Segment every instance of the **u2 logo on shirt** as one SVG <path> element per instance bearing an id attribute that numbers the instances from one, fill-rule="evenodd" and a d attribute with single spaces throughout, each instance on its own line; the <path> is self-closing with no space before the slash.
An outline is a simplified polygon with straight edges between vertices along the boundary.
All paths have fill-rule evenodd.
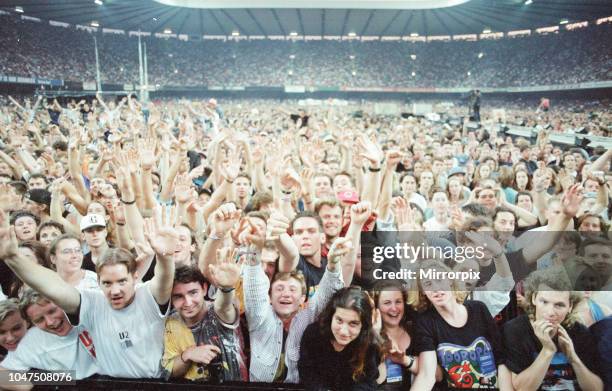
<path id="1" fill-rule="evenodd" d="M 124 332 L 119 332 L 120 343 L 122 344 L 124 348 L 129 348 L 133 346 L 133 345 L 129 337 L 129 335 L 128 331 L 122 331 Z"/>

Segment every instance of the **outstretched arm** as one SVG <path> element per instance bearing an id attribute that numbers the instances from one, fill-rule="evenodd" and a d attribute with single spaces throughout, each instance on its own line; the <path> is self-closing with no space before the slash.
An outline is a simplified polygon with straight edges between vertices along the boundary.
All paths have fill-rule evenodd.
<path id="1" fill-rule="evenodd" d="M 76 314 L 80 308 L 81 299 L 79 291 L 61 279 L 57 273 L 40 265 L 28 257 L 18 254 L 17 249 L 17 240 L 15 234 L 14 229 L 9 226 L 8 218 L 3 211 L 0 210 L 0 257 L 18 277 L 28 285 L 49 299 L 60 307 L 68 314 Z"/>

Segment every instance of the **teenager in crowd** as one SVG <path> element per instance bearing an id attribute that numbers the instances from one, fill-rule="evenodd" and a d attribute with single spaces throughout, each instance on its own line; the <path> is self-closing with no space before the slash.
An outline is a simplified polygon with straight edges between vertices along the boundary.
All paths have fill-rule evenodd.
<path id="1" fill-rule="evenodd" d="M 570 284 L 562 268 L 539 271 L 530 275 L 525 282 L 525 291 L 526 315 L 522 315 L 504 324 L 503 334 L 504 348 L 506 352 L 506 366 L 511 372 L 509 376 L 514 389 L 539 389 L 543 390 L 562 389 L 603 390 L 603 384 L 599 374 L 599 364 L 596 339 L 585 326 L 577 322 L 575 316 L 575 309 L 582 298 L 580 293 L 569 291 Z"/>
<path id="2" fill-rule="evenodd" d="M 331 299 L 318 320 L 307 327 L 301 340 L 298 367 L 301 380 L 307 390 L 376 390 L 380 355 L 379 350 L 378 332 L 373 327 L 373 308 L 370 296 L 356 286 L 339 290 Z"/>

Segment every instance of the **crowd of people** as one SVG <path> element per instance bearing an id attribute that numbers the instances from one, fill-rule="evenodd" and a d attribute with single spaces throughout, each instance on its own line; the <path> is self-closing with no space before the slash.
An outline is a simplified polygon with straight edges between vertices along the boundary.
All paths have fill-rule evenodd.
<path id="1" fill-rule="evenodd" d="M 164 86 L 276 86 L 291 85 L 353 87 L 510 87 L 563 84 L 611 80 L 612 27 L 608 23 L 573 31 L 562 31 L 557 34 L 540 35 L 534 32 L 532 36 L 490 40 L 466 41 L 399 42 L 387 41 L 291 41 L 261 40 L 223 41 L 208 40 L 188 41 L 151 37 L 146 37 L 149 83 Z M 37 22 L 19 19 L 12 15 L 0 15 L 0 49 L 4 54 L 0 60 L 0 74 L 79 81 L 92 81 L 96 79 L 93 33 L 71 27 L 50 26 L 46 21 Z M 138 45 L 137 38 L 115 33 L 97 33 L 101 78 L 102 82 L 112 84 L 139 83 Z"/>
<path id="2" fill-rule="evenodd" d="M 300 383 L 308 390 L 439 390 L 472 388 L 510 390 L 600 390 L 612 386 L 611 337 L 612 333 L 611 150 L 560 147 L 549 142 L 551 133 L 575 126 L 585 126 L 591 134 L 607 135 L 611 121 L 608 106 L 591 103 L 590 114 L 559 109 L 509 108 L 507 121 L 541 127 L 537 142 L 505 136 L 492 121 L 493 109 L 483 106 L 481 127 L 474 130 L 468 120 L 458 124 L 438 123 L 424 118 L 376 115 L 365 106 L 357 117 L 353 105 L 308 108 L 268 101 L 227 102 L 174 100 L 141 102 L 133 96 L 112 98 L 99 96 L 84 101 L 5 97 L 0 116 L 0 327 L 1 371 L 73 369 L 78 380 L 96 376 L 174 381 Z M 461 262 L 456 257 L 436 256 L 420 261 L 415 267 L 442 272 L 479 271 L 480 278 L 463 281 L 422 276 L 409 281 L 373 280 L 368 276 L 365 237 L 392 235 L 394 231 L 410 232 L 410 244 L 459 249 L 485 245 L 486 250 Z M 384 269 L 391 273 L 407 263 L 401 258 Z"/>

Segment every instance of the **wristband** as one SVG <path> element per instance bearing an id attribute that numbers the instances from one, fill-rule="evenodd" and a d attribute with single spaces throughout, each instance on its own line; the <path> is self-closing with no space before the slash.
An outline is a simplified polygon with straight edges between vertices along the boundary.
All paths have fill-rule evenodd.
<path id="1" fill-rule="evenodd" d="M 231 182 L 229 179 L 225 178 L 225 181 L 229 183 L 229 184 L 233 184 L 234 181 L 232 180 Z"/>
<path id="2" fill-rule="evenodd" d="M 291 195 L 292 193 L 292 191 L 289 191 L 281 189 L 281 192 L 286 195 Z"/>
<path id="3" fill-rule="evenodd" d="M 122 199 L 119 200 L 125 205 L 131 205 L 135 203 L 136 201 L 136 199 L 133 199 L 135 200 L 129 202 Z"/>
<path id="4" fill-rule="evenodd" d="M 235 287 L 227 288 L 222 288 L 224 287 L 220 288 L 220 291 L 224 293 L 229 293 L 235 290 Z"/>
<path id="5" fill-rule="evenodd" d="M 115 224 L 118 226 L 125 226 L 126 223 L 122 223 L 116 222 Z"/>
<path id="6" fill-rule="evenodd" d="M 380 172 L 381 170 L 380 166 L 379 168 L 374 168 L 370 167 L 367 169 L 371 172 Z"/>
<path id="7" fill-rule="evenodd" d="M 406 368 L 409 369 L 413 366 L 415 361 L 416 361 L 414 357 L 409 355 L 410 362 Z"/>
<path id="8" fill-rule="evenodd" d="M 222 238 L 214 234 L 210 234 L 208 237 L 208 239 L 215 240 L 221 240 Z"/>

